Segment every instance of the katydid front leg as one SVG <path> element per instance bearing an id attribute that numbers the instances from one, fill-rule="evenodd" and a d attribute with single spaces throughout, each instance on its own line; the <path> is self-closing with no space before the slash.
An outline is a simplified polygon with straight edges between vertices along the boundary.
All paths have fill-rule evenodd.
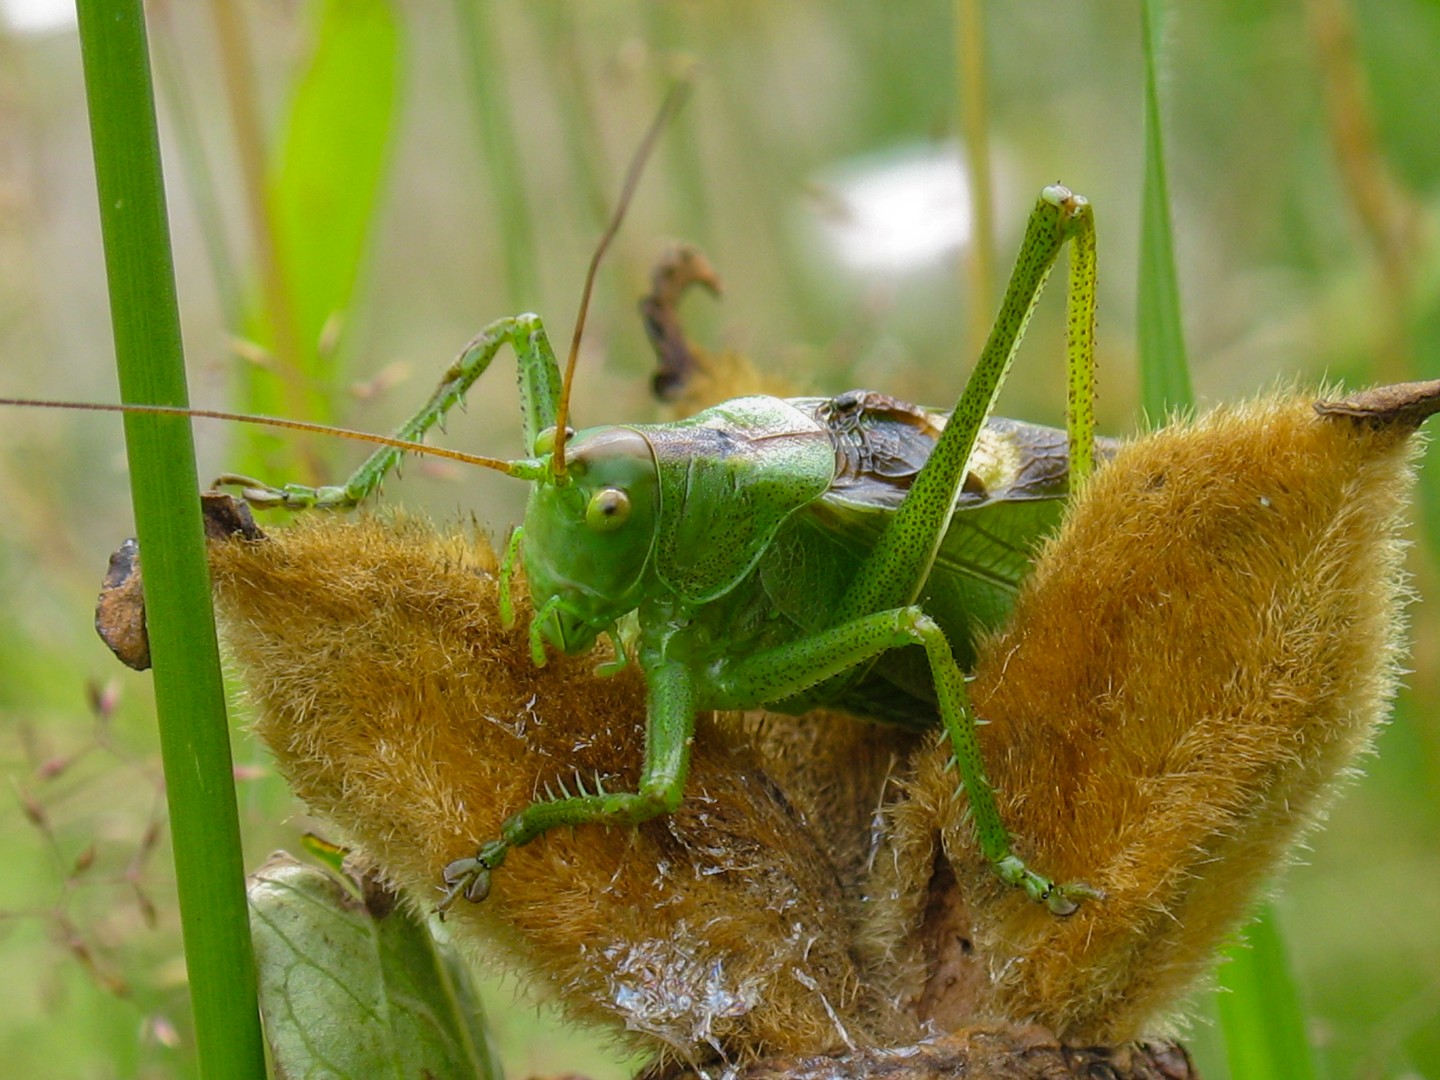
<path id="1" fill-rule="evenodd" d="M 447 893 L 438 906 L 443 911 L 458 895 L 477 902 L 489 895 L 492 871 L 502 864 L 511 848 L 524 845 L 553 828 L 596 823 L 630 825 L 672 812 L 680 805 L 688 771 L 697 705 L 695 677 L 685 666 L 671 660 L 647 668 L 647 719 L 645 756 L 637 792 L 594 792 L 536 802 L 502 822 L 499 839 L 482 844 L 475 856 L 454 861 L 443 870 Z"/>
<path id="2" fill-rule="evenodd" d="M 442 425 L 448 410 L 462 403 L 471 386 L 483 375 L 504 344 L 509 343 L 517 356 L 525 453 L 534 454 L 539 433 L 554 425 L 561 381 L 558 365 L 539 315 L 525 314 L 499 319 L 483 329 L 453 361 L 429 401 L 397 431 L 396 438 L 417 443 L 437 424 Z M 243 476 L 228 474 L 215 480 L 217 485 L 241 486 L 243 498 L 253 506 L 265 508 L 348 510 L 360 505 L 377 490 L 386 475 L 400 463 L 403 450 L 384 446 L 369 456 L 344 484 L 315 488 L 291 483 L 277 489 Z M 508 474 L 533 480 L 537 472 L 533 462 L 512 462 Z"/>

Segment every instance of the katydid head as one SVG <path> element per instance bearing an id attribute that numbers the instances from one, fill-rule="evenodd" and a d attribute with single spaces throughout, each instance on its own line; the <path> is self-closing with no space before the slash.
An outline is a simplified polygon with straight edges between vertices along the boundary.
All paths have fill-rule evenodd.
<path id="1" fill-rule="evenodd" d="M 535 610 L 545 613 L 539 629 L 545 639 L 566 653 L 580 653 L 643 600 L 645 575 L 655 543 L 660 505 L 658 471 L 649 441 L 632 427 L 606 427 L 584 430 L 569 439 L 564 480 L 545 474 L 533 486 L 524 517 L 524 566 Z M 548 453 L 547 431 L 536 451 Z"/>

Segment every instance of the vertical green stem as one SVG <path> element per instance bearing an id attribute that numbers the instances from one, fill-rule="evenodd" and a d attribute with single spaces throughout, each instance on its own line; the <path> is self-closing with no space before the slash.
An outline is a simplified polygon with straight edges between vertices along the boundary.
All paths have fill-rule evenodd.
<path id="1" fill-rule="evenodd" d="M 542 39 L 548 43 L 547 56 L 556 69 L 566 71 L 566 77 L 553 83 L 565 135 L 560 139 L 571 161 L 575 189 L 589 211 L 588 223 L 599 229 L 609 217 L 610 197 L 603 179 L 610 171 L 600 125 L 590 109 L 591 90 L 585 66 L 585 55 L 577 38 L 575 6 L 567 1 L 524 5 Z"/>
<path id="2" fill-rule="evenodd" d="M 1145 75 L 1144 101 L 1145 169 L 1142 208 L 1140 272 L 1137 300 L 1137 325 L 1143 406 L 1151 424 L 1161 423 L 1171 411 L 1191 408 L 1193 399 L 1181 321 L 1179 289 L 1175 265 L 1163 147 L 1157 71 L 1163 38 L 1163 0 L 1143 0 L 1141 8 Z"/>
<path id="3" fill-rule="evenodd" d="M 993 308 L 991 297 L 995 262 L 994 199 L 991 172 L 986 91 L 985 47 L 982 0 L 954 0 L 958 96 L 961 109 L 963 140 L 969 175 L 972 212 L 972 234 L 968 261 L 970 294 L 968 308 L 971 312 L 970 352 L 977 356 L 985 343 L 987 331 L 986 319 Z"/>
<path id="4" fill-rule="evenodd" d="M 143 550 L 148 624 L 180 906 L 201 1072 L 208 1079 L 265 1076 L 225 711 L 198 500 L 196 471 L 188 420 L 138 414 L 125 418 L 136 526 Z M 146 37 L 140 0 L 77 0 L 118 371 L 123 401 L 184 406 L 187 394 Z"/>
<path id="5" fill-rule="evenodd" d="M 173 8 L 163 5 L 152 9 L 150 42 L 155 61 L 154 68 L 159 90 L 167 110 L 183 166 L 182 173 L 195 209 L 200 235 L 205 247 L 227 331 L 240 334 L 244 316 L 244 293 L 226 235 L 224 214 L 213 172 L 208 161 L 182 58 L 183 50 L 175 44 L 176 30 L 165 20 L 173 18 Z"/>
<path id="6" fill-rule="evenodd" d="M 534 224 L 520 169 L 518 140 L 512 119 L 505 108 L 503 58 L 503 48 L 496 38 L 490 0 L 457 0 L 456 5 L 482 149 L 493 187 L 496 208 L 492 219 L 505 222 L 500 237 L 512 310 L 527 310 L 535 304 L 538 275 L 534 268 Z"/>

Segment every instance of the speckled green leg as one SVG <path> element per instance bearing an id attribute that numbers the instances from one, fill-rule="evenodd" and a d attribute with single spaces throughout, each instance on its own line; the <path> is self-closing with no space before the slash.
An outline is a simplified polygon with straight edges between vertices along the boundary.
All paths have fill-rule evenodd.
<path id="1" fill-rule="evenodd" d="M 905 608 L 919 597 L 951 518 L 979 431 L 991 412 L 1048 275 L 1067 241 L 1074 241 L 1068 297 L 1071 481 L 1078 485 L 1093 462 L 1093 332 L 1095 297 L 1095 250 L 1093 216 L 1088 201 L 1060 186 L 1045 187 L 1030 217 L 1022 247 L 991 335 L 935 448 L 898 510 L 894 513 L 835 612 L 834 625 L 848 626 L 871 612 Z M 938 627 L 924 619 L 935 631 L 917 630 L 929 653 L 942 715 L 960 767 L 984 853 L 1002 879 L 1018 886 L 1062 915 L 1074 911 L 1078 899 L 1096 894 L 1084 885 L 1057 886 L 1029 869 L 1014 853 L 987 780 L 975 735 L 975 724 L 960 674 Z M 853 671 L 825 688 L 832 693 L 857 676 Z"/>
<path id="2" fill-rule="evenodd" d="M 1090 408 L 1095 272 L 1093 214 L 1087 200 L 1058 185 L 1045 188 L 1029 218 L 1026 235 L 990 337 L 935 448 L 898 510 L 894 512 L 833 619 L 838 623 L 864 613 L 907 605 L 918 597 L 948 526 L 978 434 L 992 411 L 1039 296 L 1065 242 L 1076 239 L 1082 282 L 1072 281 L 1069 299 L 1071 395 L 1087 399 L 1084 408 L 1072 409 L 1069 420 L 1071 447 L 1083 446 L 1081 469 L 1087 469 L 1093 442 L 1093 413 Z"/>
<path id="3" fill-rule="evenodd" d="M 1029 869 L 1012 850 L 986 772 L 976 733 L 976 720 L 964 686 L 965 680 L 942 629 L 916 605 L 864 616 L 799 641 L 788 643 L 726 666 L 715 695 L 706 699 L 713 707 L 738 709 L 800 697 L 826 679 L 864 667 L 890 649 L 919 643 L 925 648 L 936 688 L 942 722 L 948 732 L 984 856 L 1004 882 L 1023 888 L 1029 897 L 1062 916 L 1075 912 L 1080 899 L 1097 897 L 1096 891 L 1081 883 L 1060 884 Z"/>

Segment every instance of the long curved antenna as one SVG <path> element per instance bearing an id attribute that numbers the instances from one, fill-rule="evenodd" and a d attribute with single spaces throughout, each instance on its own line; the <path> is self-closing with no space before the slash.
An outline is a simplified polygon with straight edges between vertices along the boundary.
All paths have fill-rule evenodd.
<path id="1" fill-rule="evenodd" d="M 632 157 L 615 210 L 592 256 L 585 279 L 556 414 L 555 438 L 551 461 L 551 475 L 557 483 L 563 482 L 565 474 L 565 445 L 567 438 L 568 406 L 590 299 L 599 264 L 622 223 L 654 145 L 663 130 L 683 104 L 691 87 L 690 76 L 687 72 L 670 90 Z"/>
<path id="2" fill-rule="evenodd" d="M 179 416 L 247 423 L 271 427 L 309 432 L 399 449 L 406 452 L 442 458 L 498 471 L 512 476 L 521 475 L 520 463 L 457 451 L 442 447 L 317 423 L 258 415 L 173 406 L 62 401 L 56 400 L 0 398 L 0 405 L 68 410 Z"/>

